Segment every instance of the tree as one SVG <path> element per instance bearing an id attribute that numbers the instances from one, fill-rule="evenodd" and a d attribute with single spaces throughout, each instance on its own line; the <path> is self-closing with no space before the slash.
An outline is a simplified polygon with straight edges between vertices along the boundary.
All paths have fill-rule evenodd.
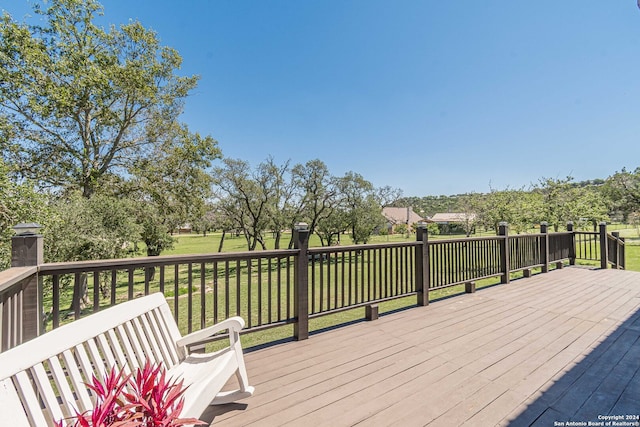
<path id="1" fill-rule="evenodd" d="M 299 189 L 294 178 L 291 174 L 288 161 L 279 166 L 275 164 L 274 159 L 270 158 L 258 166 L 257 175 L 260 182 L 264 184 L 262 189 L 265 193 L 270 195 L 267 208 L 267 213 L 269 220 L 269 225 L 275 238 L 274 249 L 279 249 L 282 232 L 284 229 L 291 230 L 295 222 L 300 218 L 303 207 L 303 201 L 299 195 Z M 289 247 L 293 245 L 293 241 L 290 241 Z"/>
<path id="2" fill-rule="evenodd" d="M 293 180 L 302 193 L 302 217 L 308 222 L 310 234 L 316 233 L 319 223 L 333 214 L 337 207 L 337 198 L 338 190 L 336 184 L 336 179 L 332 177 L 325 163 L 318 159 L 314 159 L 303 164 L 297 164 L 292 170 Z M 325 233 L 330 222 L 325 221 L 324 229 Z M 329 231 L 329 234 L 321 233 L 330 239 L 333 233 Z"/>
<path id="3" fill-rule="evenodd" d="M 44 241 L 45 262 L 57 262 L 80 261 L 98 259 L 113 259 L 122 258 L 130 254 L 132 244 L 140 239 L 140 227 L 135 221 L 135 204 L 130 200 L 96 192 L 91 198 L 84 197 L 77 191 L 51 201 L 51 217 L 43 233 Z M 87 304 L 87 277 L 83 275 L 80 288 L 74 287 L 71 308 L 77 302 L 82 307 Z M 108 295 L 110 281 L 106 280 L 101 284 L 102 296 Z M 63 288 L 69 284 L 69 277 L 64 277 L 62 284 Z"/>
<path id="4" fill-rule="evenodd" d="M 492 189 L 490 193 L 486 194 L 479 199 L 478 206 L 478 220 L 486 229 L 494 229 L 497 233 L 500 222 L 507 222 L 515 233 L 519 233 L 524 232 L 536 225 L 540 220 L 539 212 L 541 211 L 540 196 L 522 189 L 516 190 L 498 190 Z"/>
<path id="5" fill-rule="evenodd" d="M 157 35 L 136 21 L 106 30 L 94 24 L 94 18 L 102 13 L 102 7 L 96 0 L 52 0 L 48 8 L 36 3 L 35 13 L 42 16 L 42 26 L 15 22 L 5 13 L 0 24 L 0 128 L 5 140 L 1 153 L 24 176 L 32 178 L 42 185 L 80 188 L 84 197 L 92 195 L 106 174 L 126 172 L 134 162 L 153 153 L 154 141 L 148 138 L 147 126 L 172 125 L 182 110 L 182 101 L 197 83 L 197 76 L 179 77 L 174 73 L 181 66 L 181 58 L 175 50 L 160 45 Z"/>
<path id="6" fill-rule="evenodd" d="M 11 238 L 14 234 L 12 228 L 20 222 L 36 222 L 44 226 L 48 223 L 49 217 L 49 210 L 45 196 L 36 192 L 30 183 L 19 183 L 10 178 L 7 168 L 0 158 L 0 271 L 9 267 L 11 263 Z"/>
<path id="7" fill-rule="evenodd" d="M 352 240 L 355 244 L 366 243 L 375 230 L 384 227 L 385 221 L 380 203 L 376 196 L 376 190 L 371 183 L 358 174 L 353 172 L 349 172 L 337 181 L 341 200 L 341 204 L 345 212 L 351 233 Z"/>
<path id="8" fill-rule="evenodd" d="M 640 210 L 640 167 L 631 172 L 624 168 L 620 171 L 609 177 L 605 182 L 603 192 L 609 199 L 613 210 L 621 211 L 625 219 L 632 212 Z"/>
<path id="9" fill-rule="evenodd" d="M 573 221 L 577 226 L 581 223 L 590 222 L 594 224 L 608 218 L 605 200 L 600 192 L 586 186 L 579 186 L 574 184 L 572 176 L 562 179 L 544 178 L 541 180 L 539 190 L 543 196 L 543 205 L 544 219 L 552 226 L 556 232 L 569 221 Z"/>
<path id="10" fill-rule="evenodd" d="M 269 224 L 268 205 L 272 195 L 269 183 L 270 177 L 263 174 L 254 173 L 247 162 L 242 160 L 225 158 L 222 166 L 215 168 L 214 172 L 216 185 L 218 189 L 219 206 L 226 217 L 234 220 L 236 227 L 243 232 L 247 242 L 248 250 L 255 250 L 258 244 L 265 250 L 264 234 Z"/>
<path id="11" fill-rule="evenodd" d="M 186 126 L 175 124 L 161 134 L 149 136 L 150 140 L 156 141 L 151 156 L 137 159 L 132 165 L 130 172 L 133 178 L 123 186 L 121 191 L 138 200 L 137 218 L 139 223 L 143 225 L 143 238 L 147 246 L 148 256 L 159 255 L 162 250 L 170 248 L 172 240 L 167 234 L 186 223 L 195 223 L 202 220 L 207 212 L 207 200 L 211 198 L 213 178 L 208 172 L 213 160 L 220 157 L 220 152 L 214 139 L 189 132 Z"/>

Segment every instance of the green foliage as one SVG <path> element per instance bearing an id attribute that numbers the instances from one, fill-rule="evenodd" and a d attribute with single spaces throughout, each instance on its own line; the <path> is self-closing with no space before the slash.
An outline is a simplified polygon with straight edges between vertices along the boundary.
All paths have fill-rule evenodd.
<path id="1" fill-rule="evenodd" d="M 371 183 L 358 174 L 353 172 L 348 172 L 344 177 L 340 178 L 338 182 L 339 194 L 341 198 L 341 206 L 345 213 L 351 232 L 351 237 L 354 244 L 366 243 L 375 230 L 385 227 L 386 220 L 382 214 L 382 208 L 375 189 Z"/>
<path id="2" fill-rule="evenodd" d="M 44 231 L 45 257 L 45 262 L 78 261 L 97 259 L 110 259 L 126 257 L 130 252 L 131 247 L 140 237 L 140 227 L 135 221 L 135 205 L 130 200 L 118 198 L 103 194 L 97 193 L 90 198 L 85 198 L 78 192 L 73 192 L 67 196 L 56 199 L 51 204 L 52 215 L 47 227 Z"/>
<path id="3" fill-rule="evenodd" d="M 610 209 L 614 211 L 621 211 L 624 220 L 631 212 L 640 211 L 640 167 L 631 172 L 624 168 L 607 179 L 603 187 L 603 194 L 610 200 Z"/>
<path id="4" fill-rule="evenodd" d="M 19 172 L 45 185 L 80 188 L 86 198 L 95 191 L 105 174 L 124 171 L 135 161 L 148 155 L 155 141 L 148 139 L 148 127 L 153 124 L 155 132 L 172 125 L 182 110 L 182 101 L 196 84 L 197 77 L 178 77 L 173 73 L 181 66 L 181 58 L 175 50 L 160 45 L 157 35 L 136 21 L 106 30 L 94 24 L 95 16 L 102 14 L 102 7 L 96 0 L 54 0 L 45 4 L 36 3 L 35 12 L 42 17 L 35 26 L 16 22 L 8 15 L 3 15 L 0 25 L 0 108 L 2 134 L 6 140 L 2 151 Z"/>
<path id="5" fill-rule="evenodd" d="M 134 162 L 130 170 L 132 178 L 119 190 L 137 202 L 137 222 L 143 226 L 143 240 L 147 246 L 148 255 L 159 255 L 162 251 L 171 247 L 172 241 L 169 233 L 186 223 L 195 223 L 202 220 L 207 212 L 206 200 L 212 196 L 211 186 L 213 179 L 207 171 L 214 160 L 221 156 L 215 139 L 190 133 L 186 127 L 176 124 L 170 128 L 152 138 L 155 142 L 152 156 L 138 159 Z"/>
<path id="6" fill-rule="evenodd" d="M 45 227 L 49 220 L 49 208 L 46 203 L 46 198 L 44 195 L 37 193 L 29 183 L 18 183 L 9 176 L 7 168 L 0 158 L 0 270 L 4 270 L 10 266 L 11 258 L 11 238 L 14 234 L 12 228 L 19 223 L 24 222 L 37 222 Z"/>
<path id="7" fill-rule="evenodd" d="M 600 191 L 590 187 L 574 185 L 573 178 L 569 177 L 565 179 L 542 178 L 539 189 L 543 197 L 543 219 L 557 231 L 570 220 L 577 226 L 583 226 L 588 223 L 596 223 L 608 219 L 608 211 L 606 202 Z"/>

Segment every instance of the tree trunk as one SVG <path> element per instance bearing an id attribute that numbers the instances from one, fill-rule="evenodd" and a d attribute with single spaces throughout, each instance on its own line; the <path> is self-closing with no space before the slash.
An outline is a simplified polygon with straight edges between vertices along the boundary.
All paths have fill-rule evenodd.
<path id="1" fill-rule="evenodd" d="M 80 276 L 80 286 L 78 287 L 74 286 L 73 294 L 72 299 L 71 305 L 68 310 L 74 312 L 76 302 L 82 311 L 88 304 L 87 287 L 87 274 L 83 272 Z"/>
<path id="2" fill-rule="evenodd" d="M 221 238 L 218 249 L 219 254 L 221 252 L 222 252 L 224 240 L 225 238 L 226 232 L 227 231 L 223 230 Z"/>

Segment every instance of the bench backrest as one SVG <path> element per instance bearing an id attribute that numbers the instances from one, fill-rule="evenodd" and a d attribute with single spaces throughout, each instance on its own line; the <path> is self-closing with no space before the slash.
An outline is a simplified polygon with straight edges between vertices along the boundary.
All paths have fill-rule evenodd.
<path id="1" fill-rule="evenodd" d="M 158 293 L 117 305 L 66 325 L 0 354 L 0 424 L 16 426 L 27 425 L 37 426 L 52 425 L 54 420 L 70 417 L 93 407 L 93 398 L 84 384 L 91 382 L 92 375 L 101 378 L 114 366 L 129 374 L 144 365 L 146 357 L 156 363 L 162 362 L 168 370 L 185 358 L 185 349 L 177 347 L 175 343 L 181 336 L 164 296 Z"/>

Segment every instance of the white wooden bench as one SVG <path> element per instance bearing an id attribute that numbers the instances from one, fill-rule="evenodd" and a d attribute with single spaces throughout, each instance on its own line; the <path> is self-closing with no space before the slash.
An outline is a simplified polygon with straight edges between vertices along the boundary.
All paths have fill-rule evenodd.
<path id="1" fill-rule="evenodd" d="M 199 417 L 209 404 L 223 404 L 251 396 L 254 390 L 248 383 L 239 334 L 244 325 L 243 318 L 235 317 L 182 337 L 163 295 L 158 293 L 123 303 L 63 326 L 0 354 L 0 425 L 16 427 L 27 426 L 52 426 L 54 421 L 69 417 L 93 407 L 92 397 L 85 384 L 91 381 L 92 374 L 101 379 L 114 365 L 128 374 L 143 366 L 147 359 L 157 363 L 162 362 L 171 377 L 181 376 L 188 387 L 181 417 Z M 219 351 L 204 354 L 190 353 L 188 347 L 227 329 L 230 346 Z M 226 383 L 235 373 L 240 389 L 229 392 L 220 392 Z"/>

